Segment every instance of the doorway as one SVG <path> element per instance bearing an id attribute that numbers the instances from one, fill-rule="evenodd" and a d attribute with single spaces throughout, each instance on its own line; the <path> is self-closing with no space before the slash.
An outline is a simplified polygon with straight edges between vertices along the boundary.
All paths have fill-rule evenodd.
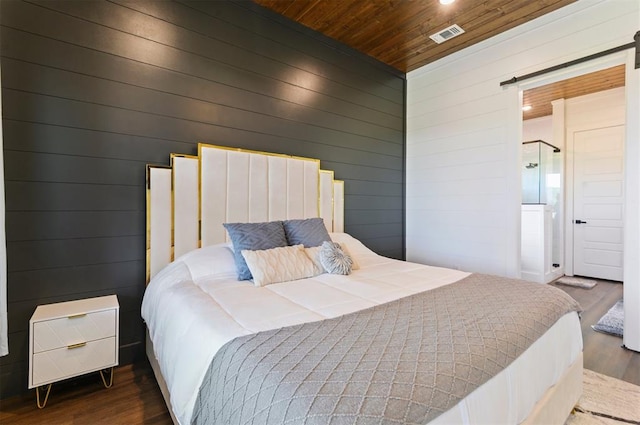
<path id="1" fill-rule="evenodd" d="M 625 51 L 592 60 L 575 66 L 521 82 L 516 86 L 512 86 L 509 91 L 509 122 L 515 124 L 508 128 L 509 137 L 516 141 L 522 140 L 522 96 L 524 91 L 576 76 L 622 64 L 625 65 L 625 95 L 624 109 L 627 120 L 625 124 L 624 162 L 624 184 L 625 188 L 624 209 L 624 277 L 624 332 L 623 343 L 625 347 L 635 351 L 640 351 L 640 264 L 637 260 L 640 248 L 640 172 L 637 166 L 640 156 L 640 95 L 640 73 L 635 67 L 635 51 Z M 572 217 L 573 212 L 566 211 L 564 215 L 564 239 L 573 240 L 573 223 L 567 223 L 567 217 Z M 520 143 L 514 143 L 514 149 L 509 153 L 514 162 L 513 176 L 520 171 L 515 168 L 515 161 L 521 161 Z M 554 129 L 554 135 L 558 134 L 559 138 L 554 138 L 555 143 L 564 145 L 564 130 L 557 133 Z M 568 251 L 573 249 L 573 243 L 567 243 L 563 250 L 566 261 Z M 573 264 L 568 264 L 565 260 L 566 274 L 573 275 Z M 515 185 L 512 189 L 513 198 L 518 199 Z M 563 186 L 568 186 L 565 181 L 567 176 L 562 176 Z M 567 203 L 567 209 L 573 208 L 572 203 Z M 573 159 L 567 155 L 567 164 Z M 563 115 L 561 119 L 563 128 L 565 124 Z"/>
<path id="2" fill-rule="evenodd" d="M 553 206 L 554 210 L 553 237 L 554 266 L 559 266 L 560 275 L 576 275 L 613 280 L 622 280 L 623 236 L 623 154 L 625 131 L 625 74 L 624 65 L 618 65 L 543 85 L 537 85 L 523 92 L 523 105 L 536 104 L 542 96 L 546 102 L 547 130 L 532 134 L 531 129 L 539 126 L 530 124 L 537 121 L 544 124 L 545 117 L 531 117 L 531 113 L 523 112 L 523 141 L 529 138 L 545 138 L 561 148 L 557 160 L 561 165 L 560 175 L 554 173 L 552 180 L 561 186 L 560 202 Z"/>

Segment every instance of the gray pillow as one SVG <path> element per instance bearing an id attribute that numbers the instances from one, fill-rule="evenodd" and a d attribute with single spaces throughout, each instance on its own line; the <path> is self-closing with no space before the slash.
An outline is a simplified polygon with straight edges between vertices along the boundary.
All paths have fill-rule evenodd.
<path id="1" fill-rule="evenodd" d="M 320 246 L 325 241 L 332 241 L 325 226 L 322 218 L 311 218 L 309 219 L 301 219 L 287 220 L 283 221 L 283 225 L 288 243 L 290 245 L 295 245 L 302 244 L 306 248 Z"/>
<path id="2" fill-rule="evenodd" d="M 319 259 L 323 267 L 328 273 L 346 275 L 351 274 L 353 262 L 350 256 L 343 251 L 338 243 L 324 241 L 320 249 Z"/>
<path id="3" fill-rule="evenodd" d="M 242 250 L 261 250 L 287 246 L 287 241 L 281 220 L 272 222 L 256 223 L 224 223 L 223 225 L 227 230 L 230 238 L 233 244 L 234 256 L 238 276 L 238 280 L 248 280 L 252 279 L 252 275 L 242 254 Z"/>

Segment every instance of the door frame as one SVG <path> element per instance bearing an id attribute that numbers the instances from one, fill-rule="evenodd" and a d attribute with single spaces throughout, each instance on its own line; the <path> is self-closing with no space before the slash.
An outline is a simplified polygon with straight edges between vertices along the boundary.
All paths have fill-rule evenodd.
<path id="1" fill-rule="evenodd" d="M 564 157 L 561 175 L 563 199 L 560 235 L 560 257 L 564 260 L 557 272 L 561 275 L 565 274 L 569 276 L 573 276 L 573 227 L 570 219 L 573 215 L 573 140 L 569 141 L 567 135 L 569 129 L 565 128 L 566 119 L 565 115 L 566 99 L 560 99 L 553 102 L 554 140 L 554 145 L 561 147 Z M 553 72 L 522 82 L 517 85 L 518 90 L 513 90 L 510 96 L 510 109 L 518 111 L 520 133 L 514 132 L 510 126 L 508 135 L 519 141 L 522 135 L 522 93 L 527 90 L 575 77 L 599 71 L 615 66 L 624 64 L 628 65 L 628 51 L 622 51 Z M 513 159 L 518 165 L 521 160 L 521 155 Z M 518 198 L 518 208 L 520 210 L 521 194 Z M 517 234 L 517 241 L 519 246 L 521 235 Z M 628 88 L 624 86 L 628 97 Z M 627 129 L 626 137 L 630 137 Z M 626 180 L 626 175 L 622 178 Z"/>
<path id="2" fill-rule="evenodd" d="M 623 278 L 626 282 L 624 286 L 625 312 L 623 344 L 629 349 L 640 352 L 640 262 L 636 261 L 640 253 L 640 170 L 629 165 L 635 165 L 640 158 L 640 83 L 640 70 L 634 69 L 635 59 L 635 50 L 631 49 L 594 60 L 543 76 L 539 79 L 526 81 L 518 85 L 516 89 L 506 90 L 507 114 L 507 140 L 512 140 L 507 158 L 512 164 L 519 164 L 521 160 L 519 155 L 521 150 L 513 145 L 521 145 L 522 127 L 522 91 L 561 80 L 618 65 L 625 64 L 625 77 L 626 111 L 624 159 L 625 163 L 624 180 L 625 184 L 624 199 L 624 225 L 625 229 Z M 521 187 L 519 194 L 512 185 L 509 189 L 510 196 L 513 201 L 513 218 L 521 214 Z M 514 248 L 520 245 L 520 228 L 514 228 L 513 234 L 508 238 Z M 509 167 L 511 178 L 519 182 L 520 167 Z"/>

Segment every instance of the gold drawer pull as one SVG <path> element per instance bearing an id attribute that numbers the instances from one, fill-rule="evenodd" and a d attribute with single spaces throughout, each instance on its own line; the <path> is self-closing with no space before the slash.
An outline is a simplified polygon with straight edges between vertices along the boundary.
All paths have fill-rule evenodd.
<path id="1" fill-rule="evenodd" d="M 86 345 L 86 342 L 81 342 L 83 343 L 79 343 L 67 346 L 67 349 L 73 349 L 83 347 Z"/>
<path id="2" fill-rule="evenodd" d="M 79 314 L 68 316 L 68 319 L 73 319 L 80 318 L 86 316 L 86 313 L 81 313 L 83 314 Z"/>

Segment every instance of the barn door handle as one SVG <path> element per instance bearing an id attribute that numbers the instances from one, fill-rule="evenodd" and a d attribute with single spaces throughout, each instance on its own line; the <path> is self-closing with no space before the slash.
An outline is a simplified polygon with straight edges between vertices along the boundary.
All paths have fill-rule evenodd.
<path id="1" fill-rule="evenodd" d="M 575 223 L 578 224 L 587 224 L 587 222 L 585 221 L 579 220 L 575 220 Z"/>

